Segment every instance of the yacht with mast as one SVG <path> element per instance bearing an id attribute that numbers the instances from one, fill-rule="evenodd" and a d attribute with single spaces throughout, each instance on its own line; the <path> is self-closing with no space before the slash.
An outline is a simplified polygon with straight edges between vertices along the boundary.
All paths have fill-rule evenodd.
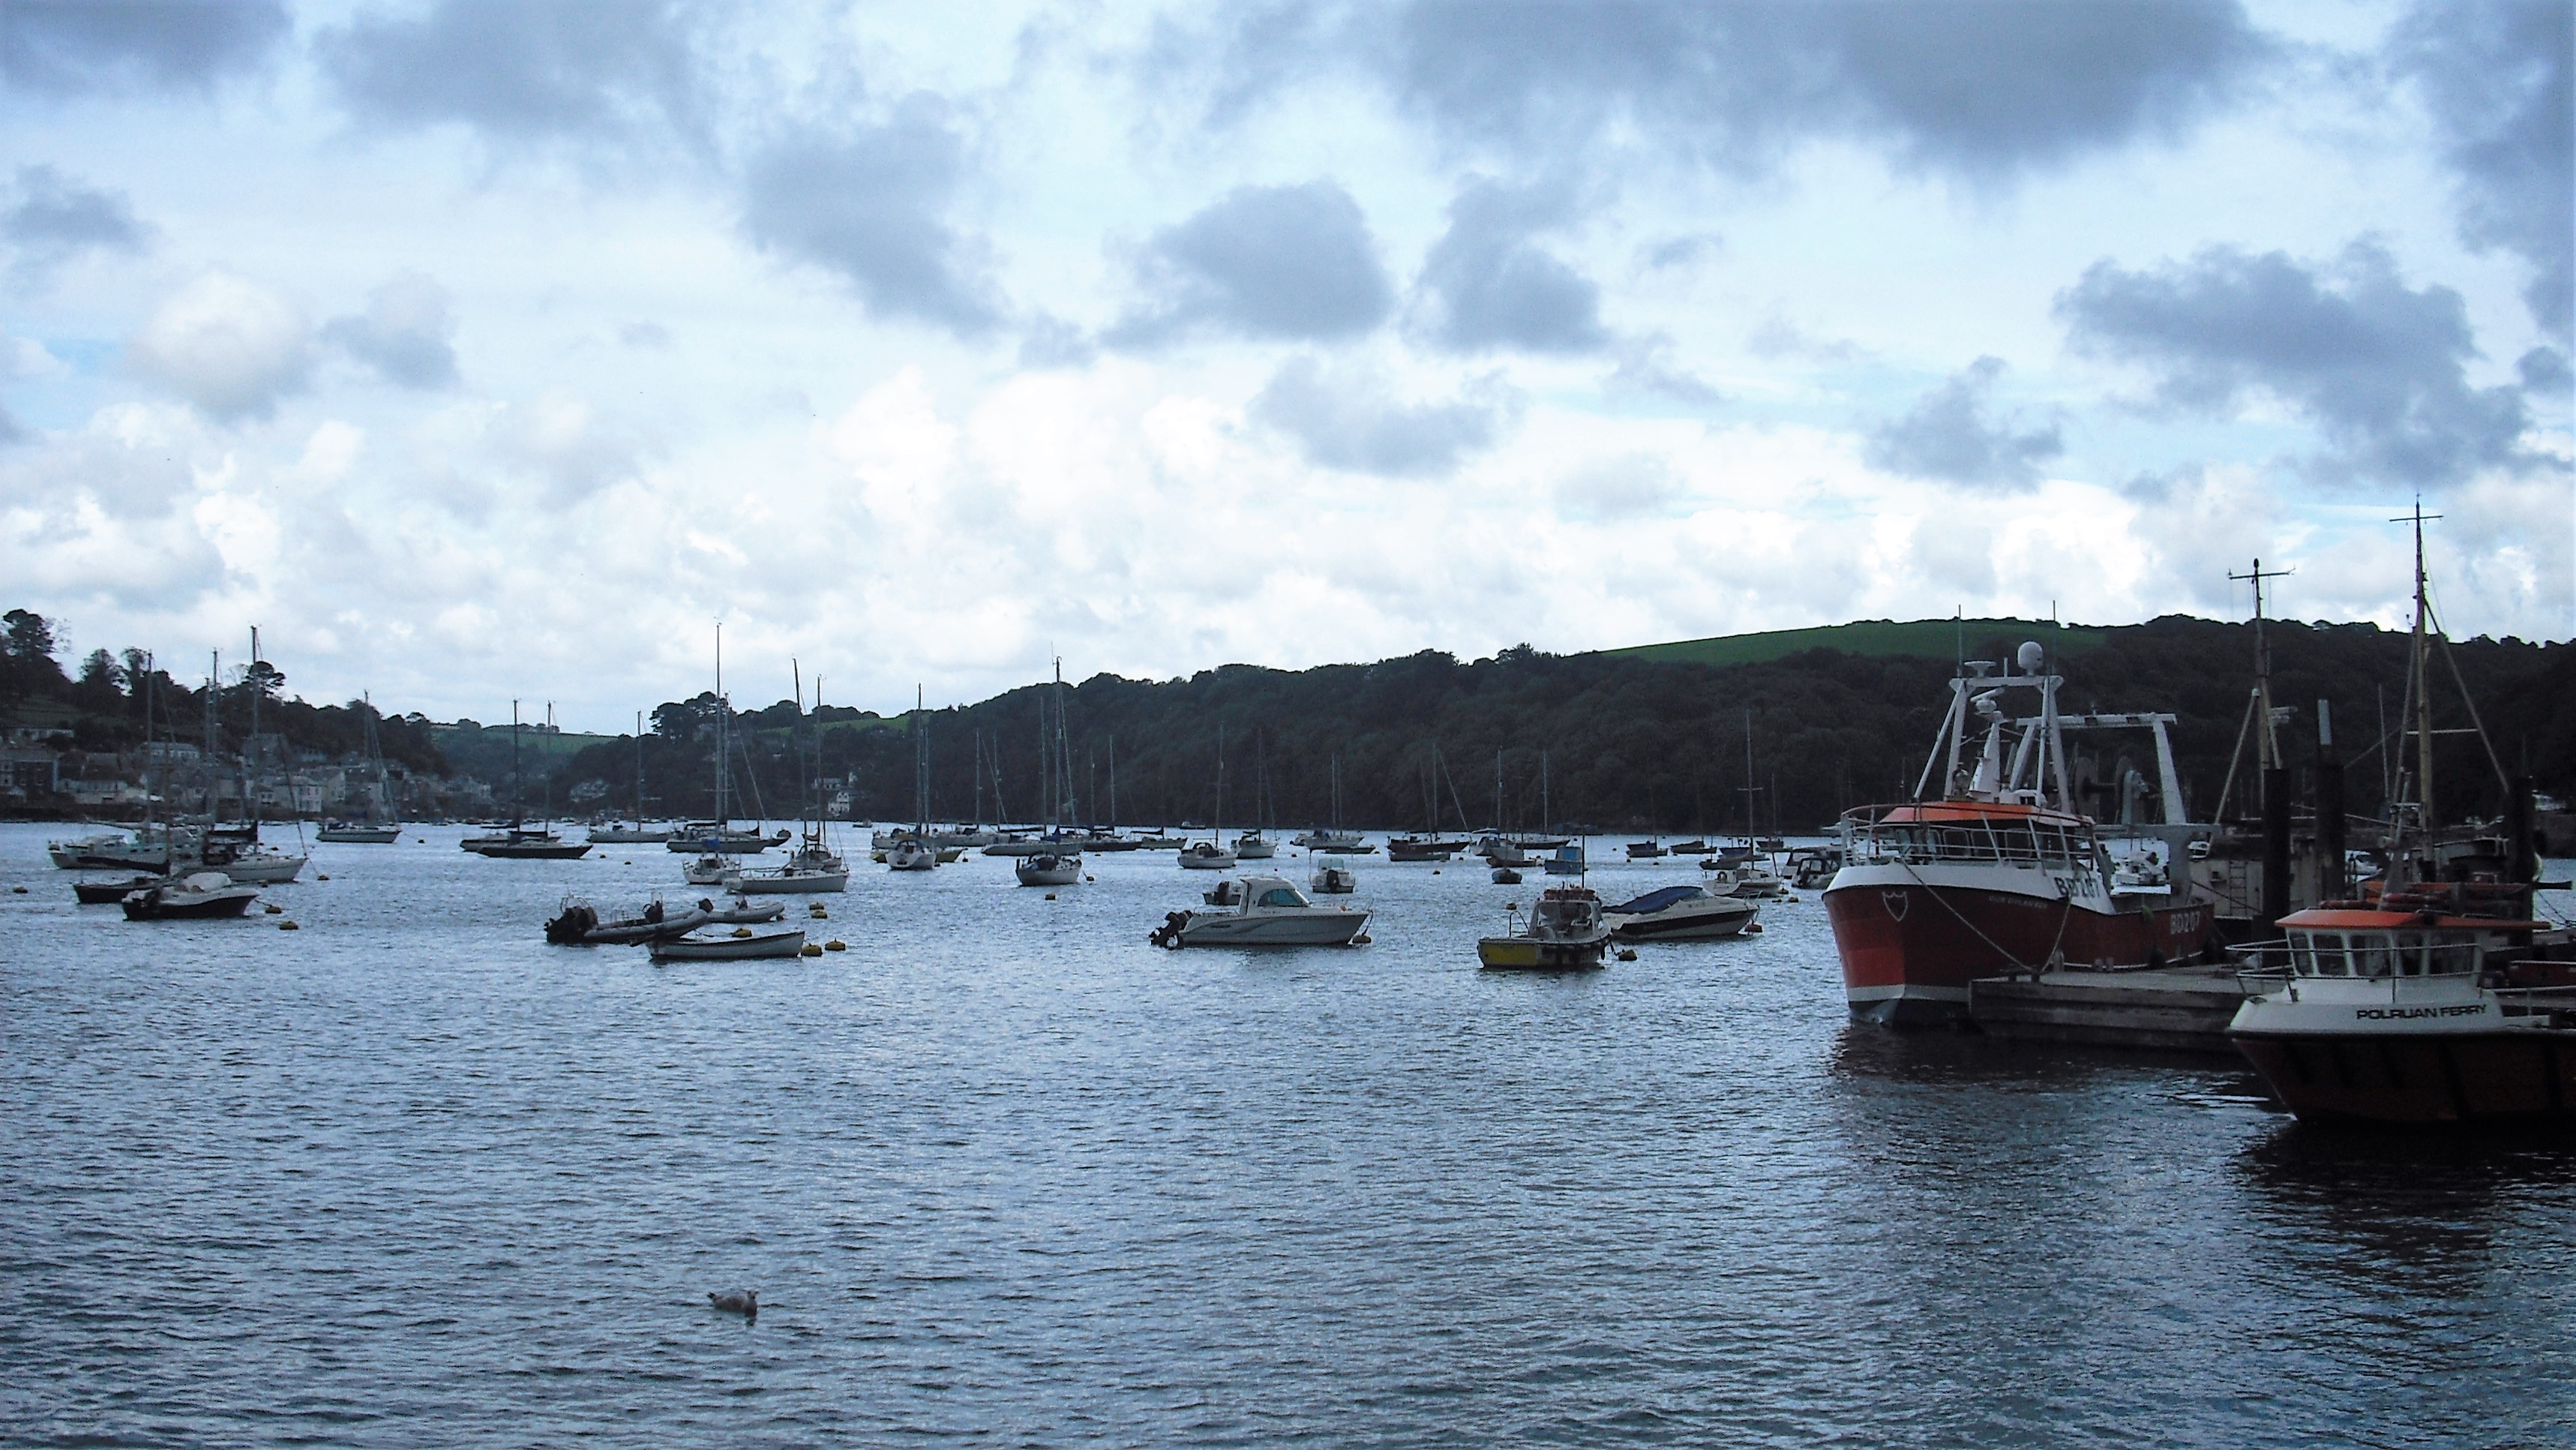
<path id="1" fill-rule="evenodd" d="M 1082 879 L 1083 862 L 1075 830 L 1079 808 L 1072 780 L 1061 658 L 1054 659 L 1051 691 L 1040 696 L 1041 722 L 1041 772 L 1047 831 L 1041 842 L 1043 849 L 1019 855 L 1014 862 L 1015 879 L 1023 886 L 1060 886 L 1076 884 Z"/>
<path id="2" fill-rule="evenodd" d="M 722 878 L 721 884 L 738 895 L 779 894 L 831 894 L 845 891 L 851 872 L 845 860 L 831 848 L 820 789 L 820 739 L 815 736 L 809 760 L 800 670 L 791 662 L 795 675 L 797 721 L 795 753 L 799 774 L 801 842 L 776 869 L 738 869 Z M 822 710 L 821 681 L 817 678 L 816 719 Z"/>
<path id="3" fill-rule="evenodd" d="M 1217 740 L 1215 826 L 1208 841 L 1186 844 L 1179 852 L 1178 860 L 1182 869 L 1205 870 L 1232 870 L 1239 859 L 1224 843 L 1223 824 L 1225 790 L 1224 727 L 1220 722 Z"/>
<path id="4" fill-rule="evenodd" d="M 633 810 L 629 823 L 593 826 L 587 833 L 591 843 L 604 845 L 666 844 L 673 834 L 669 829 L 648 827 L 643 816 L 646 801 L 645 778 L 645 718 L 643 712 L 637 711 L 635 728 L 635 772 Z"/>
<path id="5" fill-rule="evenodd" d="M 328 843 L 391 844 L 399 840 L 401 827 L 394 810 L 391 785 L 383 753 L 377 713 L 372 708 L 371 694 L 362 694 L 364 748 L 371 775 L 365 809 L 354 818 L 333 819 L 318 829 L 316 840 Z"/>
<path id="6" fill-rule="evenodd" d="M 930 837 L 928 828 L 929 780 L 929 762 L 926 735 L 926 714 L 921 687 L 917 684 L 915 709 L 910 724 L 915 757 L 916 821 L 910 832 L 901 834 L 886 850 L 884 858 L 890 870 L 898 872 L 929 872 L 942 862 L 942 850 Z"/>
<path id="7" fill-rule="evenodd" d="M 582 858 L 593 848 L 588 841 L 567 842 L 548 826 L 527 827 L 523 817 L 523 794 L 520 763 L 521 749 L 520 701 L 514 700 L 512 726 L 512 818 L 505 833 L 485 838 L 471 847 L 475 853 L 492 859 L 519 860 L 565 860 Z"/>

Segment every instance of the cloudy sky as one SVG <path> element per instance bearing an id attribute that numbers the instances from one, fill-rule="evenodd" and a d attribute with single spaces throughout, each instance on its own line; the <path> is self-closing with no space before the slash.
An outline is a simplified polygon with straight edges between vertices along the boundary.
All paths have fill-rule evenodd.
<path id="1" fill-rule="evenodd" d="M 2453 631 L 2567 639 L 2576 624 L 2576 483 L 2571 483 L 2571 4 L 2325 3 L 1103 4 L 118 4 L 0 3 L 0 602 L 56 616 L 71 644 L 238 658 L 254 623 L 295 691 L 494 719 L 518 696 L 600 729 L 706 683 L 716 618 L 737 700 L 784 698 L 791 655 L 841 704 L 974 699 L 1046 671 L 1168 676 L 1235 660 L 1285 666 L 1527 642 L 1563 651 L 1863 618 L 2048 611 L 2094 623 L 2246 609 L 2225 575 L 2261 555 L 2289 615 L 2403 622 L 2409 500 L 2428 500 L 2438 600 Z"/>

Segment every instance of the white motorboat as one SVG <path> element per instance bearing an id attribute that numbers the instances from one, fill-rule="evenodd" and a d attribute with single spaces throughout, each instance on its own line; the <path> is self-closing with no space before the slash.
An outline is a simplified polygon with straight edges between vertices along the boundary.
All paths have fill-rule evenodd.
<path id="1" fill-rule="evenodd" d="M 653 961 L 708 961 L 791 958 L 803 955 L 807 933 L 798 928 L 758 934 L 741 928 L 726 936 L 700 932 L 652 943 L 651 954 Z"/>
<path id="2" fill-rule="evenodd" d="M 721 886 L 736 870 L 734 863 L 725 856 L 708 854 L 684 865 L 682 875 L 687 884 L 698 886 Z"/>
<path id="3" fill-rule="evenodd" d="M 1349 946 L 1362 938 L 1372 914 L 1343 907 L 1317 906 L 1287 880 L 1276 877 L 1245 877 L 1241 904 L 1231 910 L 1170 912 L 1164 924 L 1148 936 L 1154 944 L 1167 947 L 1219 945 L 1258 946 Z"/>
<path id="4" fill-rule="evenodd" d="M 1710 894 L 1752 900 L 1776 898 L 1784 894 L 1784 885 L 1779 877 L 1761 865 L 1748 863 L 1734 866 L 1721 865 L 1706 874 L 1703 885 Z"/>
<path id="5" fill-rule="evenodd" d="M 392 844 L 399 840 L 401 827 L 396 825 L 341 821 L 334 820 L 317 828 L 316 839 L 323 843 L 346 844 Z"/>
<path id="6" fill-rule="evenodd" d="M 166 872 L 171 862 L 171 848 L 166 832 L 153 839 L 140 832 L 104 831 L 68 840 L 49 841 L 46 848 L 55 867 L 67 870 L 122 870 Z"/>
<path id="7" fill-rule="evenodd" d="M 1585 852 L 1581 845 L 1570 842 L 1559 846 L 1544 862 L 1545 875 L 1583 877 L 1587 867 Z"/>
<path id="8" fill-rule="evenodd" d="M 1215 840 L 1191 843 L 1178 853 L 1179 864 L 1183 869 L 1202 870 L 1233 870 L 1238 863 L 1236 855 Z"/>
<path id="9" fill-rule="evenodd" d="M 1760 907 L 1750 900 L 1713 894 L 1699 885 L 1683 884 L 1660 888 L 1604 910 L 1604 916 L 1614 935 L 1625 941 L 1697 940 L 1732 937 L 1742 934 L 1758 917 Z"/>
<path id="10" fill-rule="evenodd" d="M 1310 888 L 1318 894 L 1348 895 L 1356 890 L 1356 873 L 1347 859 L 1335 856 L 1319 858 L 1310 875 Z"/>
<path id="11" fill-rule="evenodd" d="M 896 843 L 884 856 L 890 870 L 904 872 L 924 872 L 932 870 L 940 863 L 940 849 L 934 845 L 920 838 L 907 838 Z"/>
<path id="12" fill-rule="evenodd" d="M 141 888 L 125 896 L 121 903 L 125 918 L 138 921 L 240 917 L 259 893 L 255 886 L 235 882 L 220 872 L 205 871 Z"/>
<path id="13" fill-rule="evenodd" d="M 1059 886 L 1079 883 L 1082 875 L 1082 857 L 1077 853 L 1060 853 L 1050 852 L 1016 858 L 1013 869 L 1020 885 L 1027 886 Z"/>
<path id="14" fill-rule="evenodd" d="M 1291 844 L 1315 851 L 1356 852 L 1366 843 L 1361 832 L 1334 828 L 1316 827 L 1291 838 Z"/>
<path id="15" fill-rule="evenodd" d="M 1257 830 L 1244 832 L 1237 839 L 1234 846 L 1234 853 L 1239 860 L 1260 860 L 1273 859 L 1277 847 Z"/>

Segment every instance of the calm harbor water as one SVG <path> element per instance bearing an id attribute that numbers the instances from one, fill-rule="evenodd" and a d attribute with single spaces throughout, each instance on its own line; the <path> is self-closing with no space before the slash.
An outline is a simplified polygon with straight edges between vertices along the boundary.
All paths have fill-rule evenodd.
<path id="1" fill-rule="evenodd" d="M 1144 933 L 1210 879 L 1146 854 L 1094 858 L 1096 881 L 1044 898 L 990 859 L 911 878 L 862 869 L 824 927 L 852 950 L 806 961 L 655 967 L 637 950 L 547 948 L 537 928 L 571 891 L 613 908 L 691 895 L 660 848 L 611 848 L 581 863 L 486 862 L 432 827 L 389 847 L 319 846 L 306 882 L 268 892 L 296 920 L 144 925 L 74 904 L 36 826 L 1 827 L 0 941 L 0 1443 L 97 1445 L 951 1442 L 1177 1444 L 2570 1444 L 2576 1427 L 2576 1151 L 2539 1142 L 2379 1141 L 2301 1129 L 2234 1062 L 2035 1049 L 1847 1026 L 1820 905 L 1774 905 L 1760 938 L 1658 948 L 1577 979 L 1478 974 L 1471 939 L 1539 886 L 1494 887 L 1477 868 L 1359 864 L 1375 944 L 1346 952 L 1156 951 Z M 1694 877 L 1687 864 L 1596 872 L 1605 894 Z M 710 1312 L 708 1289 L 758 1288 L 755 1324 Z"/>

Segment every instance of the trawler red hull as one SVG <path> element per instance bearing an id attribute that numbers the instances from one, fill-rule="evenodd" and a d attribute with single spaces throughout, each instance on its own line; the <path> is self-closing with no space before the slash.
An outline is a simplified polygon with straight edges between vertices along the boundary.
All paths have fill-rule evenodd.
<path id="1" fill-rule="evenodd" d="M 1897 1025 L 1942 1024 L 1965 1019 L 1971 981 L 2052 963 L 2121 967 L 2180 960 L 2201 950 L 2215 920 L 2208 904 L 2124 905 L 2116 911 L 1997 883 L 1926 881 L 1926 871 L 1899 866 L 1846 868 L 1823 896 L 1842 965 L 1847 1001 L 1853 1016 Z"/>

